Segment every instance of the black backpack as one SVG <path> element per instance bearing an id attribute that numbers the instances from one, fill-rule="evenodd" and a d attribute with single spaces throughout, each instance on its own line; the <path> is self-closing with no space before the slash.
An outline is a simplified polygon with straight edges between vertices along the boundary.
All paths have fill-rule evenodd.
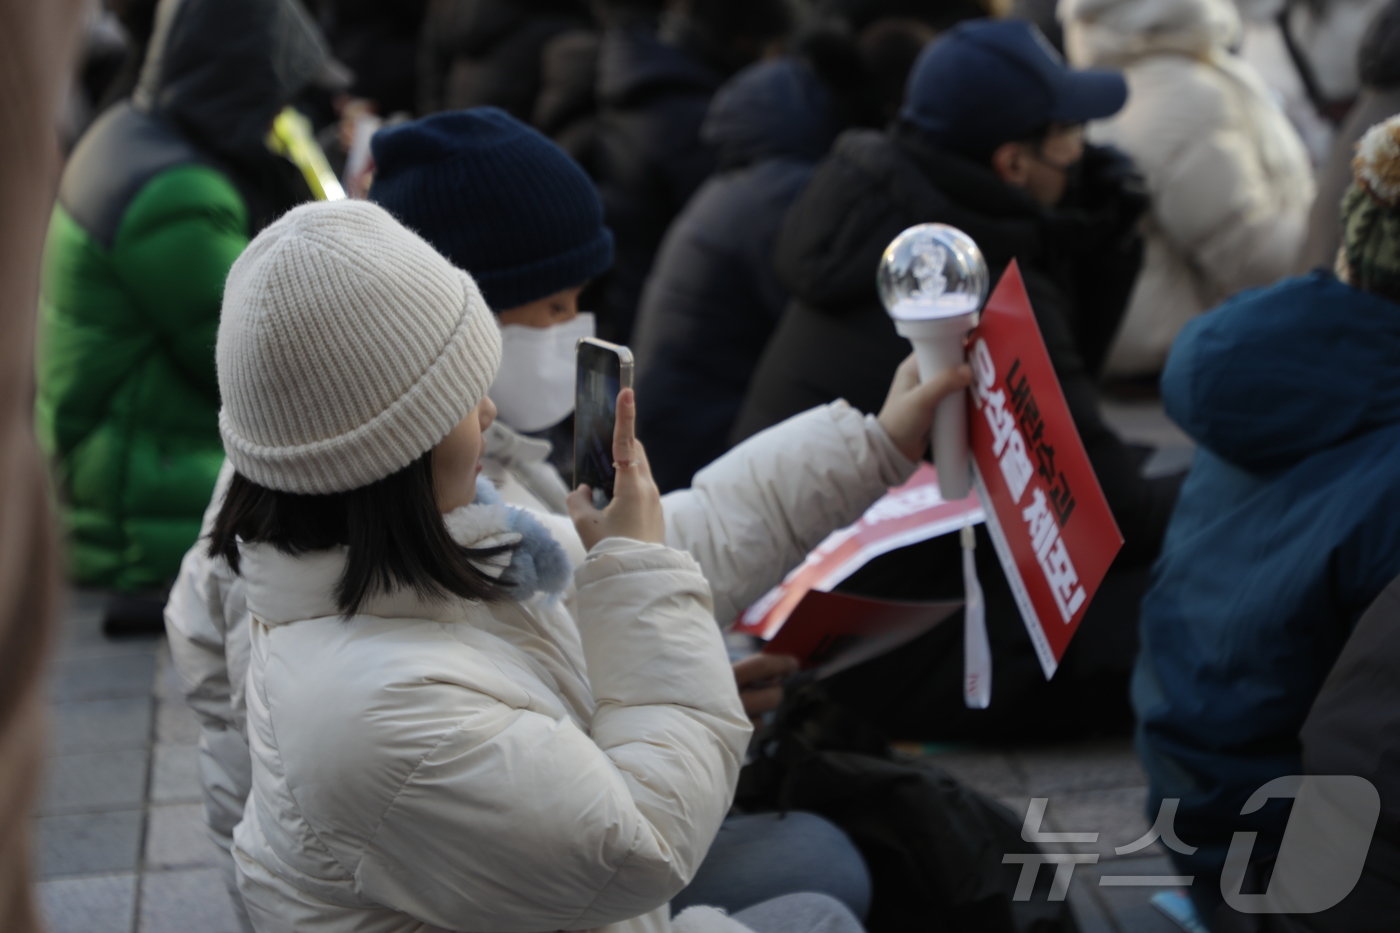
<path id="1" fill-rule="evenodd" d="M 916 933 L 927 929 L 957 933 L 1078 933 L 1068 902 L 1048 900 L 1053 868 L 1040 868 L 1030 900 L 1013 899 L 1023 865 L 1002 863 L 1004 854 L 1040 854 L 1039 846 L 1021 839 L 1021 822 L 1011 810 L 969 788 L 928 761 L 894 754 L 884 736 L 828 699 L 818 682 L 790 689 L 782 707 L 756 742 L 757 756 L 741 773 L 736 804 L 746 811 L 809 811 L 827 818 L 847 833 L 864 856 L 873 878 L 873 898 L 867 926 L 870 933 Z"/>

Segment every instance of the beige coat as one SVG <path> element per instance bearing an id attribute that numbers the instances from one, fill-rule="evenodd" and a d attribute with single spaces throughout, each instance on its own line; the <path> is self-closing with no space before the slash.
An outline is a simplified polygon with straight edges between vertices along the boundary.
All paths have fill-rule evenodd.
<path id="1" fill-rule="evenodd" d="M 1117 115 L 1091 127 L 1093 139 L 1123 148 L 1145 175 L 1153 206 L 1145 222 L 1147 257 L 1107 363 L 1107 372 L 1121 377 L 1159 373 L 1175 337 L 1185 323 L 1239 290 L 1270 284 L 1289 274 L 1304 236 L 1315 189 L 1309 158 L 1295 130 L 1254 71 L 1227 50 L 1240 33 L 1239 17 L 1231 0 L 1065 0 L 1061 8 L 1067 52 L 1076 65 L 1122 69 L 1130 88 L 1127 104 Z"/>
<path id="2" fill-rule="evenodd" d="M 698 475 L 693 487 L 664 497 L 668 544 L 691 552 L 715 592 L 715 609 L 704 616 L 712 632 L 715 617 L 725 624 L 775 582 L 831 530 L 852 521 L 889 486 L 902 482 L 912 468 L 873 419 L 839 403 L 810 411 L 752 439 Z M 201 715 L 205 744 L 202 765 L 209 821 L 226 832 L 237 819 L 247 786 L 248 753 L 241 736 L 244 719 L 240 671 L 246 663 L 250 626 L 243 584 L 196 549 L 187 558 L 166 613 L 172 651 L 191 701 Z M 546 462 L 547 448 L 500 427 L 489 433 L 485 471 L 508 501 L 532 507 L 571 553 L 584 553 L 568 520 L 549 522 L 547 513 L 562 504 L 563 486 Z M 302 926 L 297 929 L 359 929 L 346 915 L 325 927 Z M 694 914 L 686 920 L 699 930 L 719 920 Z M 653 929 L 661 914 L 623 929 Z M 733 678 L 725 664 L 723 692 L 733 691 Z M 567 716 L 583 718 L 586 703 Z"/>

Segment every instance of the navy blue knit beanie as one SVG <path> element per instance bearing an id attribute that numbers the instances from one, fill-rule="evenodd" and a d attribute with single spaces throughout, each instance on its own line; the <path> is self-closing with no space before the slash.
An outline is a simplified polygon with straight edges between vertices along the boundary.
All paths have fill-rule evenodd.
<path id="1" fill-rule="evenodd" d="M 603 207 L 593 183 L 579 165 L 545 136 L 495 107 L 438 114 L 382 130 L 371 140 L 376 172 L 369 197 L 433 245 L 454 264 L 474 277 L 493 312 L 508 310 L 582 284 L 610 268 L 613 257 L 613 237 L 603 222 Z"/>

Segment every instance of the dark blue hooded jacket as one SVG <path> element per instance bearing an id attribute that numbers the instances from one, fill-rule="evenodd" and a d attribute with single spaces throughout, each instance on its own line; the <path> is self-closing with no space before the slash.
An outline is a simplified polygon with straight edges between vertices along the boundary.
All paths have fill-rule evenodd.
<path id="1" fill-rule="evenodd" d="M 1161 382 L 1167 412 L 1200 446 L 1182 491 L 1141 613 L 1142 645 L 1133 685 L 1140 748 L 1151 783 L 1150 809 L 1154 817 L 1163 798 L 1181 798 L 1175 830 L 1195 854 L 1173 854 L 1182 869 L 1196 874 L 1193 897 L 1218 903 L 1221 867 L 1234 832 L 1258 831 L 1255 859 L 1276 851 L 1286 820 L 1286 801 L 1243 817 L 1240 809 L 1252 793 L 1273 778 L 1301 773 L 1298 733 L 1315 697 L 1359 616 L 1400 569 L 1400 306 L 1316 273 L 1238 296 L 1188 325 L 1175 344 Z"/>
<path id="2" fill-rule="evenodd" d="M 752 66 L 739 74 L 716 95 L 701 133 L 719 159 L 719 172 L 698 191 L 667 233 L 643 296 L 634 337 L 640 398 L 641 436 L 645 439 L 654 474 L 663 491 L 688 486 L 693 473 L 728 449 L 727 436 L 748 388 L 749 378 L 788 299 L 773 267 L 773 247 L 785 214 L 840 130 L 831 96 L 811 68 L 795 58 Z"/>
<path id="3" fill-rule="evenodd" d="M 712 98 L 725 76 L 676 43 L 664 41 L 647 26 L 634 24 L 606 29 L 600 43 L 596 89 L 599 110 L 592 150 L 583 161 L 598 184 L 607 220 L 616 240 L 616 258 L 612 270 L 600 280 L 596 295 L 601 335 L 628 343 L 641 292 L 659 244 L 672 220 L 714 169 L 714 153 L 700 141 L 700 130 Z"/>

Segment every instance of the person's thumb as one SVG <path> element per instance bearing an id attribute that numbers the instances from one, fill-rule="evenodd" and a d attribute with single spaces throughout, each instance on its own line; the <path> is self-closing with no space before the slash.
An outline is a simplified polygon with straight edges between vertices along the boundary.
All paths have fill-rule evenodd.
<path id="1" fill-rule="evenodd" d="M 566 496 L 566 508 L 571 519 L 576 523 L 582 520 L 597 518 L 600 514 L 593 504 L 591 490 L 587 485 L 580 485 Z"/>

